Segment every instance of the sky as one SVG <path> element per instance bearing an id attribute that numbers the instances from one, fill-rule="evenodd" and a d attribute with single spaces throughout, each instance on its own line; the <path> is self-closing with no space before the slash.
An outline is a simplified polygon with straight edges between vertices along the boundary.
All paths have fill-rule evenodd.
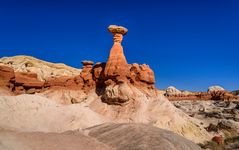
<path id="1" fill-rule="evenodd" d="M 78 1 L 68 0 L 28 0 L 0 0 L 0 57 L 20 55 L 29 55 L 46 61 L 62 63 L 78 68 L 82 67 L 81 60 L 91 60 L 95 62 L 106 62 L 112 43 L 112 35 L 107 31 L 107 27 L 112 24 L 125 26 L 129 30 L 122 43 L 128 63 L 148 64 L 154 71 L 156 80 L 156 86 L 162 90 L 172 85 L 182 90 L 199 91 L 206 91 L 209 86 L 215 85 L 219 85 L 228 90 L 234 90 L 239 89 L 239 0 L 147 0 L 124 0 L 116 1 L 96 0 Z"/>

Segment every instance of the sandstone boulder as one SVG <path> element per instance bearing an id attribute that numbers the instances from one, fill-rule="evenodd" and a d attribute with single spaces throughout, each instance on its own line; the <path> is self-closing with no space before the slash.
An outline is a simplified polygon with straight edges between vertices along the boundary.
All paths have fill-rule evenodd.
<path id="1" fill-rule="evenodd" d="M 106 87 L 103 96 L 102 94 L 102 98 L 103 102 L 105 102 L 109 104 L 117 104 L 119 105 L 124 103 L 135 97 L 134 93 L 130 87 L 127 83 L 122 83 L 120 84 L 114 85 L 110 85 Z"/>
<path id="2" fill-rule="evenodd" d="M 95 63 L 93 61 L 89 61 L 85 60 L 81 62 L 83 66 L 92 65 Z"/>
<path id="3" fill-rule="evenodd" d="M 173 86 L 169 86 L 166 90 L 166 95 L 169 96 L 174 96 L 172 95 L 177 96 L 177 95 L 180 96 L 181 95 L 181 91 L 177 89 Z"/>
<path id="4" fill-rule="evenodd" d="M 112 25 L 111 24 L 108 28 L 108 31 L 114 34 L 118 33 L 119 34 L 125 35 L 128 31 L 128 29 L 122 26 Z"/>
<path id="5" fill-rule="evenodd" d="M 219 86 L 211 86 L 208 88 L 208 92 L 222 91 L 226 91 L 225 90 L 223 87 Z"/>

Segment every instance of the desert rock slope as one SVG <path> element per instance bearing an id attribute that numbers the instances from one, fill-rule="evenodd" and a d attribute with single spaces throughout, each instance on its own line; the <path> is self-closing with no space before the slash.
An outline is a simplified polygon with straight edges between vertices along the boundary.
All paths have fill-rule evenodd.
<path id="1" fill-rule="evenodd" d="M 0 148 L 8 143 L 22 144 L 28 148 L 32 146 L 29 142 L 35 139 L 44 138 L 50 139 L 45 143 L 50 144 L 56 142 L 53 137 L 59 138 L 58 142 L 63 141 L 67 141 L 67 138 L 75 138 L 71 143 L 77 146 L 76 142 L 82 138 L 82 143 L 94 143 L 90 146 L 99 145 L 98 148 L 123 149 L 127 148 L 134 149 L 188 149 L 194 150 L 200 148 L 193 143 L 202 143 L 211 139 L 212 135 L 208 133 L 198 118 L 193 118 L 183 111 L 175 107 L 163 94 L 159 92 L 155 86 L 155 79 L 153 70 L 146 64 L 128 64 L 121 43 L 128 30 L 122 26 L 111 25 L 107 30 L 113 34 L 113 44 L 107 61 L 94 64 L 92 61 L 82 61 L 83 66 L 82 70 L 73 68 L 63 65 L 48 63 L 31 57 L 21 56 L 0 59 L 0 96 L 0 136 Z M 41 145 L 41 142 L 32 142 L 36 145 Z M 67 134 L 71 131 L 72 135 Z M 96 140 L 95 144 L 92 139 Z M 117 134 L 117 138 L 113 136 Z"/>
<path id="2" fill-rule="evenodd" d="M 79 69 L 73 68 L 62 63 L 57 63 L 59 64 L 47 62 L 30 56 L 26 56 L 22 55 L 23 56 L 5 57 L 1 58 L 0 61 L 0 65 L 6 65 L 14 69 L 15 72 L 29 72 L 36 73 L 38 78 L 40 81 L 44 81 L 51 77 L 70 76 L 72 76 L 80 74 L 81 70 Z"/>

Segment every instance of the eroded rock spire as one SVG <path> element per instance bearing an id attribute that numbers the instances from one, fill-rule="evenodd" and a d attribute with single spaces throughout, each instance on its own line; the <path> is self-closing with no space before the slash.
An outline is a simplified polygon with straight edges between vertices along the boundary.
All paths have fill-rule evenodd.
<path id="1" fill-rule="evenodd" d="M 113 37 L 114 43 L 110 51 L 110 53 L 106 65 L 104 73 L 106 78 L 113 78 L 117 77 L 118 82 L 119 81 L 123 81 L 126 80 L 126 76 L 129 70 L 127 61 L 125 57 L 121 43 L 123 39 L 123 35 L 125 35 L 126 34 L 128 30 L 125 27 L 113 25 L 110 25 L 107 30 L 113 34 Z"/>

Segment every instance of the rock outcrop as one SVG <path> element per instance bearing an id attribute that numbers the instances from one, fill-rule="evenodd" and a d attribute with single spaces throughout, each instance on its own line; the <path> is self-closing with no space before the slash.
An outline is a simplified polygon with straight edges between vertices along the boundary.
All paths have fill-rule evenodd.
<path id="1" fill-rule="evenodd" d="M 78 131 L 70 131 L 59 133 L 30 132 L 16 132 L 5 130 L 0 129 L 0 150 L 33 150 L 35 149 L 40 150 L 93 150 L 139 150 L 145 150 L 200 150 L 200 147 L 188 140 L 172 132 L 154 127 L 150 125 L 138 124 L 120 124 L 106 123 L 101 125 L 85 129 L 84 132 Z"/>
<path id="2" fill-rule="evenodd" d="M 89 136 L 94 138 L 105 144 L 110 146 L 119 150 L 146 149 L 157 150 L 200 150 L 200 147 L 195 144 L 192 142 L 170 131 L 157 128 L 149 125 L 141 124 L 133 124 L 135 123 L 127 124 L 117 124 L 109 123 L 83 130 L 89 135 Z"/>
<path id="3" fill-rule="evenodd" d="M 145 93 L 150 96 L 156 96 L 157 92 L 154 85 L 155 82 L 154 73 L 147 64 L 140 65 L 138 64 L 128 64 L 121 43 L 123 39 L 123 35 L 127 34 L 127 29 L 121 26 L 112 25 L 107 28 L 113 35 L 114 42 L 109 55 L 108 59 L 106 63 L 96 63 L 95 65 L 93 61 L 82 61 L 83 66 L 81 71 L 68 67 L 64 67 L 64 70 L 58 66 L 46 62 L 42 62 L 36 59 L 29 57 L 20 56 L 16 59 L 10 58 L 4 58 L 0 59 L 0 62 L 14 68 L 15 74 L 11 68 L 4 67 L 12 74 L 12 76 L 6 75 L 11 78 L 1 77 L 6 79 L 0 81 L 5 84 L 12 83 L 11 91 L 15 92 L 15 94 L 20 94 L 27 93 L 32 94 L 36 92 L 42 92 L 49 88 L 61 89 L 64 88 L 78 90 L 88 93 L 89 91 L 94 90 L 102 97 L 102 101 L 111 104 L 120 104 L 124 103 L 128 101 L 134 97 L 134 93 L 131 89 L 132 86 L 135 86 L 141 90 Z M 53 68 L 58 68 L 62 71 L 60 75 L 55 75 L 55 69 L 49 70 L 49 66 Z M 42 74 L 37 70 L 40 65 L 43 65 L 41 70 Z M 11 85 L 6 85 L 9 87 Z M 2 68 L 2 72 L 4 71 Z M 66 74 L 63 72 L 67 72 Z"/>
<path id="4" fill-rule="evenodd" d="M 172 101 L 172 102 L 175 106 L 183 111 L 193 118 L 198 119 L 200 120 L 200 124 L 206 129 L 211 136 L 212 142 L 211 140 L 206 144 L 203 146 L 203 149 L 214 149 L 211 147 L 215 144 L 219 146 L 223 146 L 223 139 L 225 139 L 224 145 L 226 150 L 227 149 L 235 149 L 238 144 L 239 122 L 239 110 L 237 106 L 239 106 L 239 101 L 216 101 L 212 100 L 208 101 L 199 100 L 189 101 L 180 100 L 178 101 Z M 226 139 L 230 140 L 226 143 Z M 212 143 L 213 140 L 216 143 Z M 236 140 L 231 140 L 233 139 L 238 139 Z"/>
<path id="5" fill-rule="evenodd" d="M 232 93 L 226 90 L 219 86 L 212 86 L 208 88 L 208 92 L 197 92 L 181 91 L 172 86 L 170 86 L 164 91 L 166 91 L 164 95 L 170 100 L 234 100 L 239 99 L 239 97 Z"/>
<path id="6" fill-rule="evenodd" d="M 10 80 L 14 78 L 15 77 L 14 72 L 15 71 L 11 68 L 6 66 L 0 65 L 0 86 L 5 88 L 10 87 Z"/>
<path id="7" fill-rule="evenodd" d="M 127 32 L 128 30 L 125 28 L 121 26 L 112 25 L 108 27 L 108 29 L 112 34 L 113 35 L 114 43 L 110 51 L 110 54 L 106 63 L 104 70 L 104 79 L 105 89 L 104 93 L 102 97 L 103 101 L 108 103 L 111 104 L 116 104 L 123 103 L 128 101 L 134 97 L 134 93 L 129 86 L 133 85 L 138 87 L 142 89 L 147 87 L 146 91 L 155 90 L 154 85 L 155 81 L 153 72 L 148 65 L 144 64 L 143 65 L 133 64 L 132 65 L 128 64 L 126 58 L 124 54 L 123 48 L 121 44 L 123 37 Z M 149 93 L 156 95 L 156 91 L 152 92 Z"/>
<path id="8" fill-rule="evenodd" d="M 211 86 L 209 87 L 208 88 L 208 92 L 214 92 L 221 91 L 225 91 L 225 89 L 223 87 L 219 86 Z"/>
<path id="9" fill-rule="evenodd" d="M 166 90 L 166 91 L 165 95 L 168 96 L 175 96 L 179 95 L 180 96 L 182 92 L 174 87 L 175 86 L 169 86 Z"/>
<path id="10" fill-rule="evenodd" d="M 69 76 L 74 76 L 80 74 L 81 70 L 68 66 L 64 64 L 58 63 L 52 63 L 41 60 L 38 59 L 30 56 L 26 56 L 20 55 L 19 56 L 9 57 L 4 57 L 0 58 L 0 65 L 4 65 L 9 67 L 13 69 L 15 73 L 16 72 L 27 72 L 36 73 L 37 75 L 38 80 L 43 81 L 45 81 L 52 77 Z"/>
<path id="11" fill-rule="evenodd" d="M 127 80 L 126 77 L 127 74 L 129 74 L 129 66 L 127 62 L 123 51 L 123 46 L 122 48 L 121 43 L 123 39 L 123 34 L 126 34 L 128 30 L 123 27 L 117 26 L 109 26 L 108 30 L 113 34 L 114 43 L 110 51 L 109 57 L 105 67 L 104 73 L 106 78 L 108 79 L 112 79 L 117 80 L 114 82 L 123 82 Z"/>

